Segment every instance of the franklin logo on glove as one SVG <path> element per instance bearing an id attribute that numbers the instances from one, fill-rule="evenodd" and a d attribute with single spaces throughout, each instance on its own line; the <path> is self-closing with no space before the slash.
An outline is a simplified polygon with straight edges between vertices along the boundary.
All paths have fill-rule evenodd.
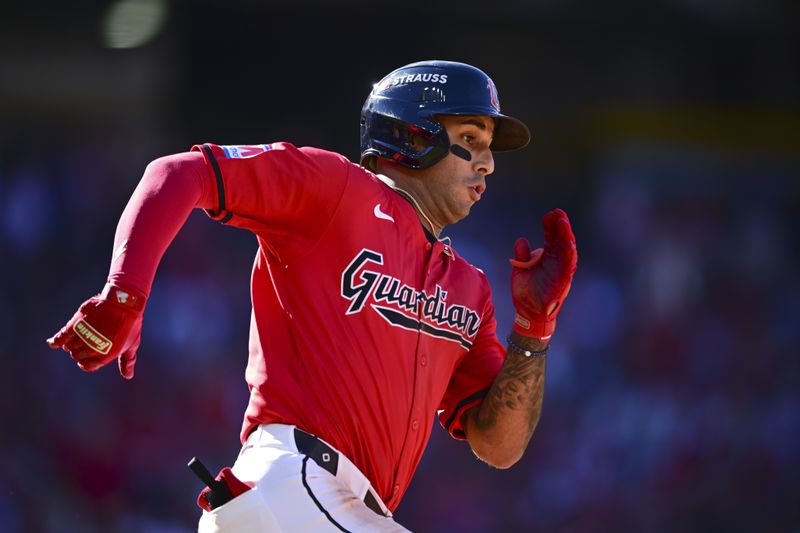
<path id="1" fill-rule="evenodd" d="M 84 342 L 91 348 L 104 355 L 108 353 L 112 345 L 112 342 L 103 336 L 82 319 L 73 326 L 73 329 Z"/>

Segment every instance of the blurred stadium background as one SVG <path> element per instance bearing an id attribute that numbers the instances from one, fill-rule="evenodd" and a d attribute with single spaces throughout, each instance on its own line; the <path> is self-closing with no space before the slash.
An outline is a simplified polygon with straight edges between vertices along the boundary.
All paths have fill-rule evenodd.
<path id="1" fill-rule="evenodd" d="M 161 264 L 147 313 L 135 381 L 124 382 L 112 367 L 91 375 L 80 372 L 63 352 L 50 352 L 44 342 L 105 279 L 117 218 L 148 161 L 204 141 L 239 144 L 286 140 L 358 155 L 358 112 L 372 84 L 396 66 L 428 57 L 466 61 L 485 69 L 497 83 L 504 110 L 528 122 L 535 138 L 526 151 L 500 156 L 485 199 L 465 222 L 447 230 L 459 252 L 490 274 L 502 332 L 511 328 L 507 257 L 518 234 L 539 241 L 539 217 L 556 205 L 570 213 L 580 248 L 579 270 L 549 358 L 544 416 L 524 460 L 509 471 L 491 470 L 437 427 L 414 481 L 395 516 L 412 530 L 467 532 L 720 531 L 800 531 L 800 287 L 797 233 L 800 228 L 800 3 L 757 0 L 670 0 L 603 2 L 543 0 L 391 5 L 361 1 L 319 2 L 197 1 L 123 0 L 68 3 L 4 3 L 0 18 L 0 316 L 0 530 L 7 532 L 186 532 L 196 529 L 198 482 L 184 464 L 195 454 L 215 469 L 234 461 L 247 393 L 243 379 L 249 311 L 248 279 L 256 240 L 194 213 Z"/>

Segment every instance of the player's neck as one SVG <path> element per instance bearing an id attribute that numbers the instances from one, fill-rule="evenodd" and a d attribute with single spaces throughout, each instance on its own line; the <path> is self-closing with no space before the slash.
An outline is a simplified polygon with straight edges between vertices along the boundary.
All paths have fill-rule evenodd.
<path id="1" fill-rule="evenodd" d="M 388 176 L 385 174 L 381 174 L 381 178 L 387 178 L 383 181 L 414 206 L 421 223 L 425 229 L 431 232 L 436 239 L 440 239 L 441 233 L 445 226 L 435 223 L 431 216 L 425 210 L 418 198 L 418 194 L 413 187 L 413 182 L 402 179 L 402 176 Z"/>
<path id="2" fill-rule="evenodd" d="M 434 223 L 411 192 L 399 186 L 395 185 L 394 189 L 409 201 L 415 208 L 422 224 L 438 239 L 439 239 L 444 226 L 439 226 Z"/>

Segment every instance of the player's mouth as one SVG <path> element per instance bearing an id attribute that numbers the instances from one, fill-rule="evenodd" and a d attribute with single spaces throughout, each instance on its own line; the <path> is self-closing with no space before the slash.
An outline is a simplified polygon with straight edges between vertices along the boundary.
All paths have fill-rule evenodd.
<path id="1" fill-rule="evenodd" d="M 470 193 L 470 197 L 473 202 L 478 202 L 481 198 L 485 190 L 485 185 L 477 184 L 469 188 Z"/>

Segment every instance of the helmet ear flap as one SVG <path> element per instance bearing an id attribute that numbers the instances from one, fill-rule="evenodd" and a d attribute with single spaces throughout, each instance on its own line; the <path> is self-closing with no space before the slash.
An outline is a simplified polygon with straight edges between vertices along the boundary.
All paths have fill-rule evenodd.
<path id="1" fill-rule="evenodd" d="M 366 161 L 372 171 L 375 165 L 374 157 L 389 159 L 409 168 L 418 169 L 430 167 L 446 156 L 450 145 L 446 130 L 443 126 L 436 127 L 434 131 L 379 113 L 367 109 L 362 119 L 362 141 L 366 136 L 369 140 L 369 146 L 362 155 L 362 164 Z"/>

